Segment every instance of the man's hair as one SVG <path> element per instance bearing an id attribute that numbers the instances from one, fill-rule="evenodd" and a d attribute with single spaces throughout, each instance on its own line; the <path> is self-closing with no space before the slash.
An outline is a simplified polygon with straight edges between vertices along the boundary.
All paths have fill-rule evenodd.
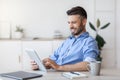
<path id="1" fill-rule="evenodd" d="M 75 7 L 74 7 L 67 11 L 67 15 L 80 15 L 82 17 L 87 19 L 87 13 L 84 8 L 80 7 L 81 6 L 77 6 Z"/>

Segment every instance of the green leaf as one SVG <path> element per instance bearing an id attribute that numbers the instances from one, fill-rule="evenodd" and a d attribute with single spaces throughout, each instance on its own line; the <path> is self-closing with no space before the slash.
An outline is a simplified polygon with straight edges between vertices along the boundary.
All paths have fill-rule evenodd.
<path id="1" fill-rule="evenodd" d="M 95 31 L 96 31 L 95 26 L 90 22 L 89 21 L 90 28 L 94 30 Z"/>
<path id="2" fill-rule="evenodd" d="M 106 24 L 102 27 L 99 29 L 103 29 L 109 26 L 111 24 L 109 23 Z"/>
<path id="3" fill-rule="evenodd" d="M 97 23 L 96 24 L 98 29 L 100 26 L 100 21 L 101 20 L 97 19 Z"/>
<path id="4" fill-rule="evenodd" d="M 101 50 L 105 43 L 106 43 L 104 39 L 99 35 L 97 33 L 96 39 L 98 46 L 99 50 Z"/>

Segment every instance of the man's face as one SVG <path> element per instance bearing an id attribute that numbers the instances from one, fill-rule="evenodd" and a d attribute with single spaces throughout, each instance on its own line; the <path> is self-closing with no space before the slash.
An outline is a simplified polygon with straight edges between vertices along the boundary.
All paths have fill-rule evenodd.
<path id="1" fill-rule="evenodd" d="M 83 25 L 83 20 L 82 22 L 79 15 L 69 15 L 68 18 L 68 23 L 72 34 L 75 36 L 79 35 L 84 29 L 85 25 Z"/>

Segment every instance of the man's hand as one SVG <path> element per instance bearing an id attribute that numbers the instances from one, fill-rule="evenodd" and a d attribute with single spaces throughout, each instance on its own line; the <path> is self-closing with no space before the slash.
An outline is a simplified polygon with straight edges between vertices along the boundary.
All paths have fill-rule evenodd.
<path id="1" fill-rule="evenodd" d="M 59 70 L 59 67 L 61 67 L 52 60 L 48 58 L 46 58 L 43 60 L 43 64 L 44 64 L 46 68 L 52 68 L 56 70 Z"/>
<path id="2" fill-rule="evenodd" d="M 48 63 L 47 65 L 47 60 L 48 62 L 49 58 L 45 58 L 44 60 L 43 58 L 43 63 L 46 68 L 46 69 L 50 69 L 51 67 Z"/>
<path id="3" fill-rule="evenodd" d="M 39 68 L 39 67 L 36 62 L 32 60 L 31 62 L 31 66 L 32 70 L 38 70 Z"/>
<path id="4" fill-rule="evenodd" d="M 79 62 L 75 64 L 61 65 L 63 66 L 58 65 L 57 63 L 52 60 L 48 58 L 47 58 L 43 60 L 44 65 L 50 68 L 52 68 L 59 71 L 87 71 L 87 67 L 86 67 L 88 64 L 88 62 Z"/>

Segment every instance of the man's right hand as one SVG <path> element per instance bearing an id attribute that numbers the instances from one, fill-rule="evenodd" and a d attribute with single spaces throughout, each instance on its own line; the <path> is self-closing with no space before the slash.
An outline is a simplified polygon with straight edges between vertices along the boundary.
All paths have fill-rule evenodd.
<path id="1" fill-rule="evenodd" d="M 43 61 L 43 63 L 47 69 L 53 68 L 51 69 L 59 70 L 60 66 L 54 61 L 49 58 L 45 58 Z"/>
<path id="2" fill-rule="evenodd" d="M 47 61 L 50 59 L 48 58 L 44 58 L 46 59 L 42 59 L 44 60 L 42 61 L 44 65 L 46 68 L 46 69 L 50 69 L 51 67 L 51 66 L 47 64 Z"/>
<path id="3" fill-rule="evenodd" d="M 39 68 L 39 67 L 35 61 L 33 60 L 29 63 L 31 63 L 31 66 L 32 70 L 38 70 Z"/>

